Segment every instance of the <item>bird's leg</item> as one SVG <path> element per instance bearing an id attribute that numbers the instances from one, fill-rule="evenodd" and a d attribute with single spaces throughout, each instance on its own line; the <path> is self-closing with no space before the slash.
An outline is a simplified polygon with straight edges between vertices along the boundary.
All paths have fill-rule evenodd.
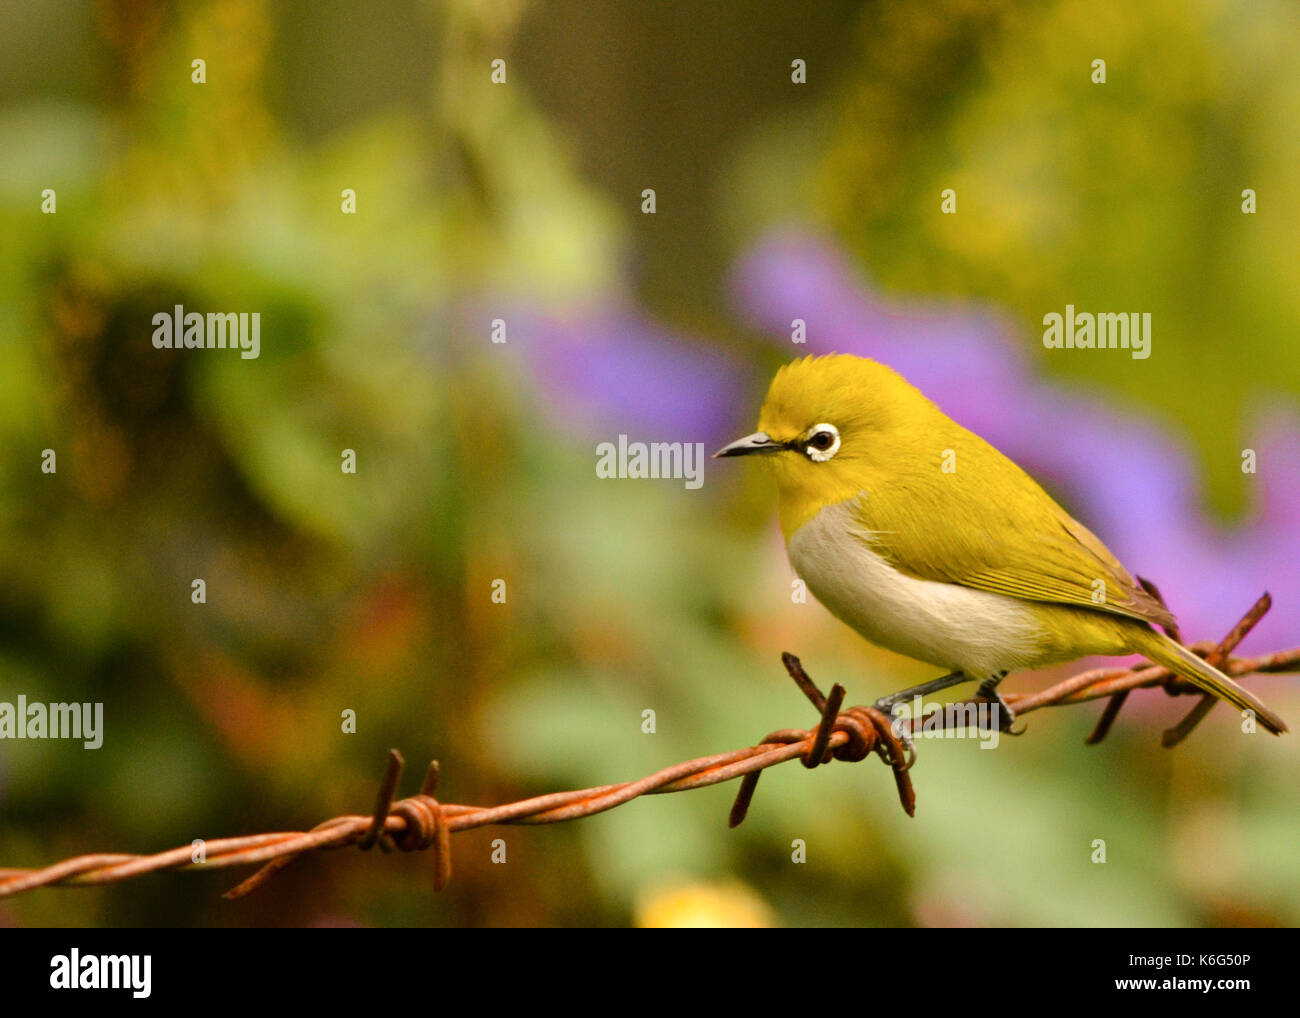
<path id="1" fill-rule="evenodd" d="M 969 680 L 968 676 L 961 671 L 956 671 L 927 682 L 900 691 L 887 697 L 877 700 L 874 707 L 889 716 L 893 718 L 893 707 L 901 702 L 940 691 Z"/>
<path id="2" fill-rule="evenodd" d="M 997 690 L 997 686 L 1007 673 L 1003 671 L 992 676 L 980 683 L 976 695 L 989 701 L 997 712 L 997 721 L 999 729 L 1010 734 L 1022 734 L 1011 729 L 1015 719 L 1015 713 Z"/>

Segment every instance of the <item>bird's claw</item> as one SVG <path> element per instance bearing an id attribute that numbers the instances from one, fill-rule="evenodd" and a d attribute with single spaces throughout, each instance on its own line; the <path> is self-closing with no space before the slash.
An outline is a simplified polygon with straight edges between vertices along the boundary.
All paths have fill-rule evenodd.
<path id="1" fill-rule="evenodd" d="M 901 701 L 892 697 L 886 697 L 878 700 L 873 704 L 873 708 L 886 716 L 890 721 L 890 729 L 906 751 L 907 758 L 901 770 L 909 770 L 916 761 L 916 751 L 914 742 L 909 731 L 899 723 L 903 719 L 894 713 L 894 709 Z M 876 751 L 887 764 L 895 765 L 890 748 L 883 742 L 877 742 Z"/>
<path id="2" fill-rule="evenodd" d="M 1018 729 L 1014 728 L 1016 713 L 1007 703 L 995 687 L 982 685 L 976 694 L 987 700 L 996 717 L 999 731 L 1007 735 L 1016 736 L 1022 735 L 1027 729 L 1027 725 L 1023 725 Z"/>

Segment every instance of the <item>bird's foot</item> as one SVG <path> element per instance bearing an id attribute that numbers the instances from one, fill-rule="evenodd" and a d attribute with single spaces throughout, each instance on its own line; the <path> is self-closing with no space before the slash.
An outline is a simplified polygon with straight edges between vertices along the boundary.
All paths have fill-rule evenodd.
<path id="1" fill-rule="evenodd" d="M 894 716 L 894 707 L 905 698 L 897 694 L 895 695 L 881 698 L 874 702 L 874 708 L 892 719 Z"/>
<path id="2" fill-rule="evenodd" d="M 916 754 L 915 745 L 905 718 L 901 713 L 895 713 L 895 708 L 907 698 L 907 692 L 879 699 L 872 706 L 889 718 L 891 730 L 904 749 L 907 755 L 907 761 L 904 769 L 909 769 L 914 762 Z M 881 743 L 876 747 L 882 758 L 891 763 L 888 749 Z"/>
<path id="3" fill-rule="evenodd" d="M 1023 734 L 1028 727 L 1022 725 L 1019 729 L 1013 728 L 1016 716 L 1014 711 L 997 690 L 997 684 L 1001 677 L 995 680 L 991 679 L 981 683 L 977 690 L 977 696 L 984 698 L 989 702 L 991 711 L 1000 731 L 1006 734 L 1016 736 Z"/>

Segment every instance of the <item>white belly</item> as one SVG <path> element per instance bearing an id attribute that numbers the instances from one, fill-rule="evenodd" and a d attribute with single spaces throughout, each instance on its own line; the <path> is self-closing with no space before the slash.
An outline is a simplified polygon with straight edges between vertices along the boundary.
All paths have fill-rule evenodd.
<path id="1" fill-rule="evenodd" d="M 791 564 L 820 602 L 869 641 L 893 651 L 950 670 L 960 670 L 977 679 L 1033 664 L 1043 634 L 1025 605 L 1012 597 L 947 583 L 914 578 L 901 573 L 868 547 L 868 534 L 854 519 L 850 502 L 825 507 L 789 539 L 787 546 Z"/>

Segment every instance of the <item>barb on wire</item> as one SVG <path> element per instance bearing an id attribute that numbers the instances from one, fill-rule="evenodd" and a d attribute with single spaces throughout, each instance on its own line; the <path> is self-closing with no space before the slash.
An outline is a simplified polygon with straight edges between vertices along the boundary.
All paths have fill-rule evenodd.
<path id="1" fill-rule="evenodd" d="M 431 851 L 436 891 L 444 888 L 451 875 L 450 835 L 454 833 L 490 825 L 557 823 L 601 813 L 647 794 L 670 794 L 742 778 L 729 820 L 733 828 L 746 819 L 762 770 L 798 758 L 810 769 L 833 761 L 855 762 L 875 753 L 893 772 L 900 803 L 909 816 L 914 815 L 916 800 L 909 773 L 916 756 L 908 733 L 921 719 L 892 720 L 874 707 L 842 707 L 845 691 L 838 683 L 824 696 L 792 653 L 782 655 L 787 672 L 820 715 L 816 729 L 785 729 L 771 733 L 757 745 L 679 763 L 635 781 L 551 794 L 491 807 L 441 803 L 435 796 L 439 779 L 438 761 L 432 762 L 417 795 L 394 801 L 405 761 L 392 749 L 372 814 L 337 816 L 306 832 L 280 832 L 216 839 L 204 843 L 202 861 L 194 861 L 192 845 L 150 855 L 100 853 L 76 857 L 39 869 L 0 869 L 0 898 L 48 886 L 93 886 L 117 882 L 164 870 L 195 870 L 263 864 L 260 869 L 224 895 L 238 899 L 256 890 L 305 852 L 355 845 L 363 850 L 377 846 L 383 851 Z M 1202 698 L 1181 723 L 1165 732 L 1161 743 L 1170 748 L 1190 734 L 1216 700 L 1154 663 L 1087 670 L 1036 693 L 1003 695 L 1018 717 L 1046 706 L 1067 706 L 1107 697 L 1108 703 L 1087 742 L 1092 745 L 1103 740 L 1132 690 L 1159 686 L 1170 696 L 1194 694 Z M 1272 606 L 1265 593 L 1220 643 L 1197 643 L 1190 648 L 1231 676 L 1300 670 L 1300 647 L 1252 658 L 1232 658 L 1231 652 Z M 945 713 L 933 716 L 942 726 Z M 1158 590 L 1143 582 L 1157 599 Z M 964 704 L 983 703 L 978 697 Z"/>

